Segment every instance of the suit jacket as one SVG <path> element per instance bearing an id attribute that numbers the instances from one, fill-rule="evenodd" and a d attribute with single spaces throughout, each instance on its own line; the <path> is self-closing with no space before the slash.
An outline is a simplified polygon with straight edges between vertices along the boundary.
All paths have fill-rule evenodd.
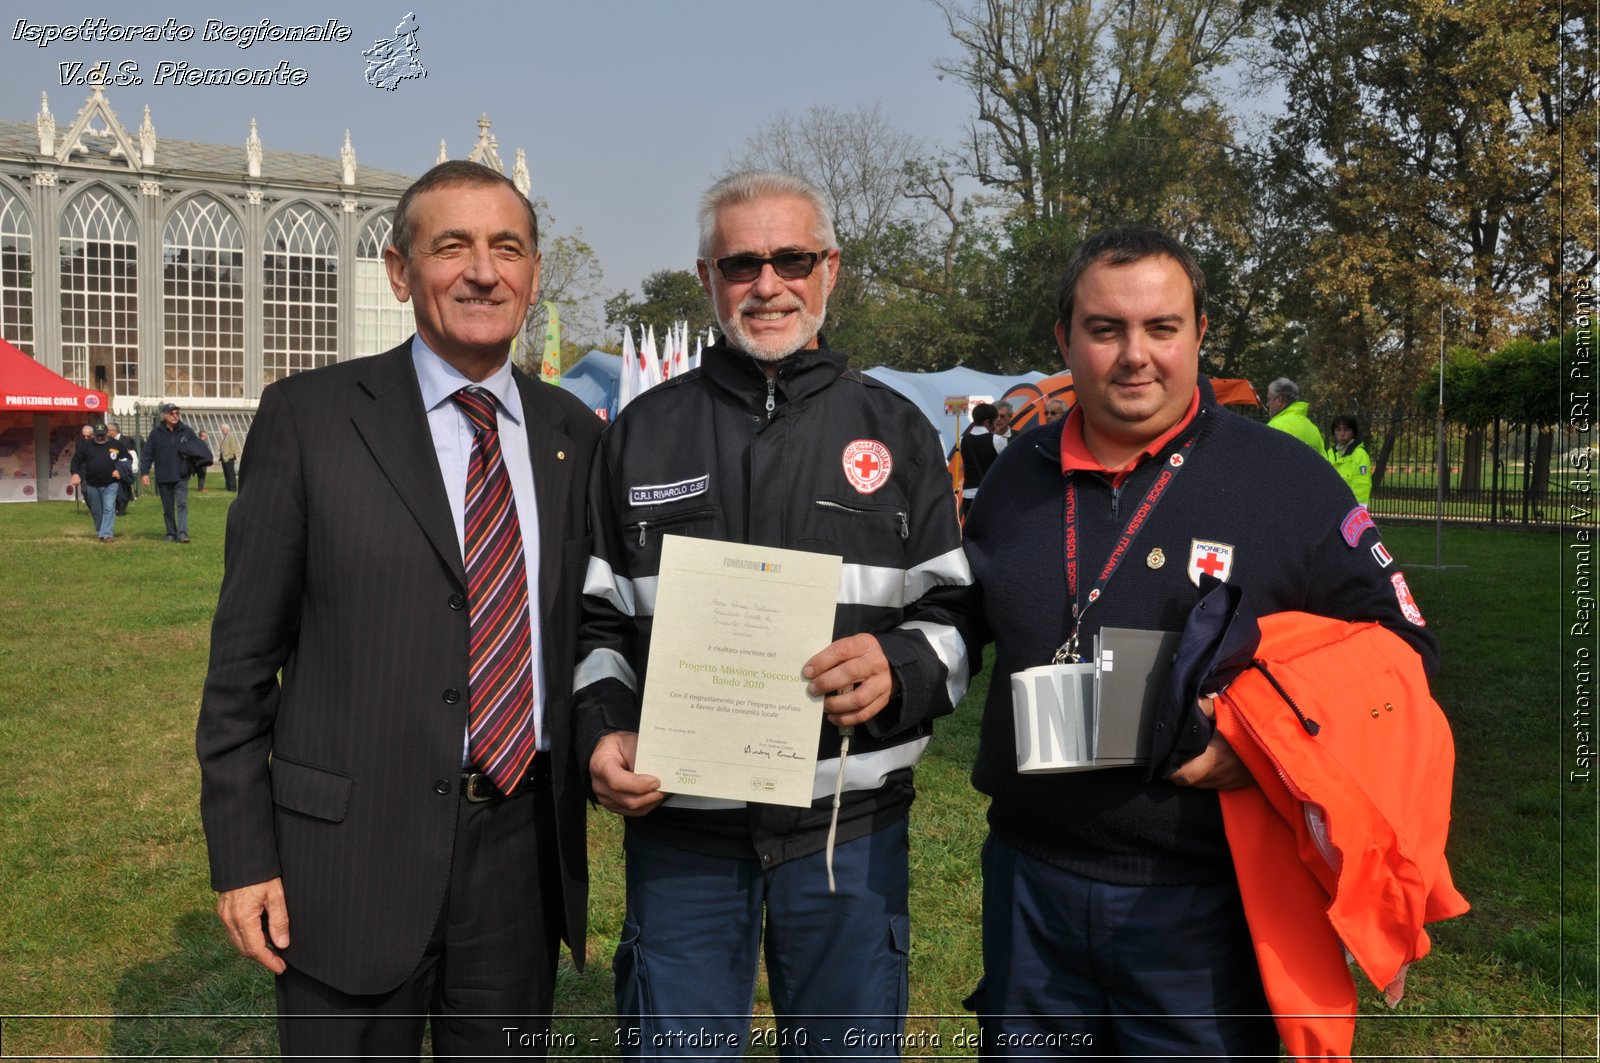
<path id="1" fill-rule="evenodd" d="M 287 962 L 346 993 L 380 993 L 395 987 L 415 968 L 441 908 L 450 872 L 468 701 L 468 616 L 464 565 L 407 343 L 389 352 L 286 378 L 265 389 L 247 444 L 248 470 L 228 517 L 225 564 L 197 733 L 201 798 L 213 889 L 226 890 L 283 876 L 291 928 Z M 585 785 L 571 741 L 570 703 L 579 597 L 590 550 L 585 501 L 587 474 L 602 424 L 577 398 L 518 372 L 537 495 L 545 706 L 560 860 L 562 935 L 581 969 L 586 919 Z"/>

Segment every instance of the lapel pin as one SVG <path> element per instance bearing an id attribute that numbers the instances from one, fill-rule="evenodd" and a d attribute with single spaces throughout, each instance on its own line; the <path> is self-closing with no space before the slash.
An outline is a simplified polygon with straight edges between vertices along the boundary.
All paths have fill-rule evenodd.
<path id="1" fill-rule="evenodd" d="M 1158 547 L 1151 550 L 1147 557 L 1146 562 L 1148 567 L 1153 570 L 1159 569 L 1163 567 L 1166 561 L 1165 555 L 1161 549 Z"/>
<path id="2" fill-rule="evenodd" d="M 565 452 L 562 450 L 558 450 L 556 456 L 558 460 L 565 460 Z"/>

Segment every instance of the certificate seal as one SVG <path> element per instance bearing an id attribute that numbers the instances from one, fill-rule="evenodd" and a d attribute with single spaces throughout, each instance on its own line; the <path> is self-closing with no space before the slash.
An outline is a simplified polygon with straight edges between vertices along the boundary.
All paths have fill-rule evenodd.
<path id="1" fill-rule="evenodd" d="M 876 440 L 860 439 L 849 443 L 843 451 L 842 464 L 845 475 L 851 486 L 860 494 L 869 495 L 877 491 L 887 483 L 892 470 L 893 463 L 891 453 L 885 445 Z"/>

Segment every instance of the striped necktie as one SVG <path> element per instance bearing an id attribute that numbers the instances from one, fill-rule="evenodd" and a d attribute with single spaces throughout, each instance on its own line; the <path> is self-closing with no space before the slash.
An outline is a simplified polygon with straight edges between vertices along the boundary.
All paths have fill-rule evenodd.
<path id="1" fill-rule="evenodd" d="M 469 464 L 465 508 L 465 556 L 470 612 L 469 672 L 469 756 L 503 794 L 512 794 L 525 778 L 536 749 L 528 591 L 521 530 L 510 481 L 502 456 L 494 395 L 480 388 L 469 386 L 451 395 L 475 429 Z"/>

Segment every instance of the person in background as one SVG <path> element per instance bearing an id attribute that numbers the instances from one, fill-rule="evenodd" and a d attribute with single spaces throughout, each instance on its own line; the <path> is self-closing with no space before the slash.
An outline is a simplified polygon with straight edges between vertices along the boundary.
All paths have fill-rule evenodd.
<path id="1" fill-rule="evenodd" d="M 959 443 L 963 481 L 961 511 L 963 518 L 970 509 L 986 472 L 996 462 L 997 446 L 993 430 L 997 420 L 997 406 L 987 403 L 980 403 L 971 410 L 972 422 L 963 434 Z"/>
<path id="2" fill-rule="evenodd" d="M 1308 404 L 1300 399 L 1300 389 L 1295 382 L 1287 378 L 1278 378 L 1268 385 L 1268 408 L 1271 415 L 1268 426 L 1293 436 L 1320 454 L 1326 451 L 1320 431 L 1308 416 Z"/>
<path id="3" fill-rule="evenodd" d="M 152 473 L 156 480 L 163 510 L 167 542 L 189 543 L 188 522 L 188 483 L 192 466 L 183 451 L 190 442 L 198 439 L 193 429 L 181 420 L 181 411 L 177 403 L 165 402 L 159 408 L 160 419 L 147 438 L 140 457 L 141 468 L 145 469 L 140 482 L 148 487 Z"/>
<path id="4" fill-rule="evenodd" d="M 139 472 L 138 444 L 130 438 L 124 438 L 116 421 L 107 421 L 108 435 L 113 446 L 127 455 L 130 461 L 131 474 L 119 481 L 119 490 L 116 507 L 116 515 L 124 516 L 133 498 L 133 483 Z"/>
<path id="5" fill-rule="evenodd" d="M 1064 400 L 1053 398 L 1045 401 L 1043 420 L 1046 425 L 1062 420 L 1067 414 L 1068 408 Z"/>
<path id="6" fill-rule="evenodd" d="M 1369 505 L 1372 488 L 1372 462 L 1359 434 L 1358 422 L 1352 415 L 1339 415 L 1332 420 L 1331 431 L 1334 445 L 1327 449 L 1326 456 L 1350 487 L 1357 501 L 1364 506 Z"/>
<path id="7" fill-rule="evenodd" d="M 125 451 L 111 444 L 105 423 L 93 427 L 89 441 L 80 440 L 72 461 L 71 483 L 82 491 L 96 527 L 98 542 L 105 543 L 113 542 L 118 488 L 121 483 L 132 475 L 131 465 Z"/>
<path id="8" fill-rule="evenodd" d="M 206 491 L 205 485 L 208 465 L 196 463 L 192 466 L 196 480 L 196 491 L 202 493 Z M 208 436 L 206 430 L 198 430 L 197 435 L 198 440 L 209 447 Z"/>
<path id="9" fill-rule="evenodd" d="M 1014 434 L 1011 426 L 1015 414 L 1013 405 L 1009 401 L 1002 400 L 994 404 L 995 415 L 991 428 L 996 455 L 1003 451 L 1010 441 Z"/>
<path id="10" fill-rule="evenodd" d="M 230 492 L 237 492 L 237 464 L 241 450 L 240 440 L 232 433 L 230 424 L 222 424 L 220 428 L 221 438 L 218 449 L 218 458 L 223 472 L 225 489 Z"/>

